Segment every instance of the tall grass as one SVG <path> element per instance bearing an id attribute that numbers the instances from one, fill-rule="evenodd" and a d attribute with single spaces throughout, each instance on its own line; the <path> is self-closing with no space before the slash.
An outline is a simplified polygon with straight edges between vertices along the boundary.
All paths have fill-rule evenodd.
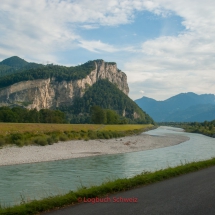
<path id="1" fill-rule="evenodd" d="M 35 144 L 43 146 L 50 145 L 59 141 L 75 140 L 79 140 L 81 139 L 85 140 L 94 139 L 106 139 L 122 137 L 130 135 L 138 134 L 142 132 L 152 128 L 152 125 L 96 125 L 86 124 L 82 125 L 60 124 L 43 124 L 25 123 L 27 124 L 21 123 L 0 123 L 0 147 L 1 147 L 7 144 L 14 144 L 18 146 L 31 145 Z"/>

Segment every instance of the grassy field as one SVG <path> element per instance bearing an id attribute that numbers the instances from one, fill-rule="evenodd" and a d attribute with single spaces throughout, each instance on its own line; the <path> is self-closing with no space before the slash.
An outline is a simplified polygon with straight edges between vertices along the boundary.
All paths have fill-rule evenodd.
<path id="1" fill-rule="evenodd" d="M 153 128 L 153 125 L 101 125 L 93 124 L 53 124 L 31 123 L 0 123 L 0 147 L 9 144 L 14 144 L 18 146 L 31 145 L 35 144 L 39 145 L 44 146 L 49 144 L 50 145 L 59 141 L 76 140 L 81 140 L 81 139 L 85 140 L 94 139 L 107 139 L 121 137 L 131 135 L 138 134 L 142 132 Z"/>
<path id="2" fill-rule="evenodd" d="M 125 131 L 139 129 L 146 129 L 154 126 L 152 125 L 144 125 L 138 124 L 140 125 L 136 124 L 136 125 L 127 124 L 125 125 L 106 125 L 102 128 L 100 129 L 102 130 L 109 131 L 107 130 L 114 131 Z"/>
<path id="3" fill-rule="evenodd" d="M 62 132 L 67 131 L 71 131 L 71 130 L 75 131 L 79 131 L 84 130 L 84 131 L 91 130 L 95 130 L 102 126 L 101 125 L 91 124 L 52 124 L 34 123 L 0 123 L 0 134 L 3 135 L 10 133 L 20 132 L 19 133 L 31 132 L 35 133 L 36 132 L 43 132 L 43 133 L 56 131 L 60 131 Z"/>
<path id="4" fill-rule="evenodd" d="M 5 135 L 9 133 L 17 133 L 34 132 L 32 133 L 39 132 L 44 132 L 42 133 L 58 131 L 64 132 L 65 131 L 76 131 L 78 132 L 82 130 L 85 131 L 91 130 L 94 131 L 99 130 L 104 131 L 102 130 L 120 131 L 124 131 L 138 129 L 142 129 L 151 127 L 154 125 L 109 125 L 89 124 L 53 124 L 33 123 L 0 123 L 0 135 Z"/>
<path id="5" fill-rule="evenodd" d="M 29 202 L 22 201 L 22 204 L 8 208 L 4 208 L 0 206 L 0 214 L 9 215 L 32 215 L 49 210 L 66 206 L 67 205 L 72 205 L 79 202 L 77 201 L 81 198 L 92 198 L 105 196 L 105 195 L 122 191 L 128 190 L 136 187 L 145 185 L 153 183 L 184 174 L 195 171 L 215 165 L 215 158 L 205 161 L 194 162 L 186 164 L 182 164 L 181 166 L 175 167 L 169 167 L 169 168 L 150 173 L 150 172 L 140 174 L 131 178 L 118 179 L 114 181 L 110 181 L 103 184 L 99 186 L 95 186 L 88 188 L 83 187 L 75 192 L 72 191 L 65 195 L 51 196 L 48 198 L 40 200 L 36 200 Z"/>

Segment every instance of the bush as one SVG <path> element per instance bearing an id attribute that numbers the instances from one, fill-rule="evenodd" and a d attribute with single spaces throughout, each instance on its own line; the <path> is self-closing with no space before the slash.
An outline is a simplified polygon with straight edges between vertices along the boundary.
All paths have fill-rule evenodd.
<path id="1" fill-rule="evenodd" d="M 104 138 L 106 139 L 110 139 L 111 138 L 109 132 L 108 131 L 104 131 L 103 134 Z"/>
<path id="2" fill-rule="evenodd" d="M 107 133 L 109 136 L 109 138 L 113 138 L 114 137 L 114 133 L 110 131 L 111 132 L 107 132 Z"/>
<path id="3" fill-rule="evenodd" d="M 48 145 L 51 145 L 55 142 L 53 138 L 52 137 L 48 137 L 47 139 Z"/>
<path id="4" fill-rule="evenodd" d="M 53 143 L 57 143 L 59 140 L 59 138 L 57 134 L 55 133 L 51 135 L 51 139 L 53 140 Z"/>
<path id="5" fill-rule="evenodd" d="M 105 139 L 104 138 L 103 132 L 97 131 L 97 137 L 101 139 Z"/>
<path id="6" fill-rule="evenodd" d="M 35 139 L 35 143 L 39 145 L 44 146 L 48 144 L 48 142 L 46 138 L 44 137 L 39 137 Z"/>
<path id="7" fill-rule="evenodd" d="M 80 135 L 82 138 L 85 136 L 85 132 L 82 132 L 81 130 Z"/>
<path id="8" fill-rule="evenodd" d="M 91 139 L 97 139 L 98 137 L 97 138 L 97 133 L 89 130 L 88 133 L 88 137 Z"/>
<path id="9" fill-rule="evenodd" d="M 65 134 L 61 134 L 59 137 L 60 142 L 61 141 L 65 141 L 69 139 L 68 138 Z"/>
<path id="10" fill-rule="evenodd" d="M 70 139 L 75 139 L 75 137 L 74 133 L 69 133 L 68 136 L 69 139 L 72 140 Z"/>
<path id="11" fill-rule="evenodd" d="M 10 139 L 11 143 L 15 143 L 15 145 L 18 140 L 23 140 L 23 134 L 17 133 L 13 133 L 11 134 L 10 135 Z"/>
<path id="12" fill-rule="evenodd" d="M 2 138 L 0 138 L 0 147 L 4 145 L 5 144 L 5 140 Z"/>
<path id="13" fill-rule="evenodd" d="M 25 142 L 21 140 L 17 140 L 15 144 L 20 147 L 24 146 L 25 144 Z"/>

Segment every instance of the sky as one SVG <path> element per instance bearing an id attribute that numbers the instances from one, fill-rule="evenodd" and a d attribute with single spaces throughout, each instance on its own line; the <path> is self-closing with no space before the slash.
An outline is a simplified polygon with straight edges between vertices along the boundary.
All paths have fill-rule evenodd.
<path id="1" fill-rule="evenodd" d="M 193 92 L 198 94 L 215 93 L 215 0 L 176 0 L 111 0 L 107 1 L 101 0 L 23 0 L 1 0 L 0 13 L 0 61 L 11 56 L 18 56 L 29 62 L 34 62 L 46 64 L 50 63 L 69 66 L 73 66 L 84 63 L 90 60 L 101 59 L 107 62 L 116 62 L 119 69 L 126 73 L 130 90 L 129 95 L 133 100 L 145 96 L 159 100 L 163 100 L 180 93 Z"/>

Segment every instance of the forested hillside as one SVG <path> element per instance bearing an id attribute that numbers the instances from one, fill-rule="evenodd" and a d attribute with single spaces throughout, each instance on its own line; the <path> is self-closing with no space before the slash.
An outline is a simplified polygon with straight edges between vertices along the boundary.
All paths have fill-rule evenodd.
<path id="1" fill-rule="evenodd" d="M 55 65 L 37 66 L 31 67 L 32 63 L 26 67 L 27 66 L 19 68 L 21 69 L 17 69 L 11 68 L 13 69 L 5 71 L 6 67 L 8 66 L 3 64 L 1 65 L 0 66 L 0 74 L 2 74 L 0 78 L 0 88 L 9 86 L 13 84 L 18 82 L 31 80 L 40 79 L 54 78 L 58 81 L 66 80 L 67 81 L 81 79 L 86 77 L 91 71 L 95 69 L 95 64 L 93 61 L 89 61 L 86 63 L 78 66 L 72 67 L 61 66 Z"/>
<path id="2" fill-rule="evenodd" d="M 100 59 L 88 62 L 84 64 L 72 67 L 61 66 L 57 65 L 42 65 L 28 62 L 18 57 L 12 57 L 0 62 L 0 78 L 1 106 L 5 105 L 10 107 L 19 106 L 36 110 L 27 110 L 19 109 L 20 113 L 23 117 L 17 116 L 18 112 L 16 108 L 2 110 L 2 114 L 0 120 L 4 122 L 10 121 L 14 118 L 13 122 L 46 122 L 42 119 L 47 117 L 41 117 L 40 111 L 37 113 L 34 111 L 46 108 L 49 109 L 57 109 L 64 112 L 69 123 L 87 123 L 118 124 L 133 123 L 154 124 L 153 119 L 147 114 L 139 108 L 137 104 L 130 99 L 127 95 L 129 91 L 126 74 L 119 70 L 115 62 L 106 62 Z M 55 112 L 48 112 L 48 109 L 46 115 L 51 115 L 51 118 L 55 118 Z M 98 121 L 93 115 L 102 116 L 102 120 Z M 30 82 L 23 82 L 28 80 L 33 80 Z M 26 117 L 21 113 L 25 113 Z M 86 78 L 90 73 L 91 75 Z M 43 109 L 42 113 L 45 113 Z"/>
<path id="3" fill-rule="evenodd" d="M 44 67 L 44 65 L 35 63 L 29 63 L 26 61 L 16 56 L 3 60 L 4 61 L 0 62 L 0 77 L 1 77 L 17 73 L 22 72 L 23 72 L 29 69 L 36 68 Z"/>
<path id="4" fill-rule="evenodd" d="M 134 102 L 113 84 L 106 80 L 100 80 L 88 89 L 82 98 L 75 98 L 72 106 L 68 107 L 61 107 L 60 111 L 61 110 L 65 111 L 70 118 L 72 123 L 80 123 L 89 122 L 90 116 L 91 107 L 96 105 L 101 107 L 104 109 L 110 109 L 114 110 L 121 116 L 125 116 L 128 120 L 129 123 L 154 123 L 153 119 L 147 114 L 139 108 L 137 104 Z M 135 115 L 136 112 L 136 117 Z"/>

